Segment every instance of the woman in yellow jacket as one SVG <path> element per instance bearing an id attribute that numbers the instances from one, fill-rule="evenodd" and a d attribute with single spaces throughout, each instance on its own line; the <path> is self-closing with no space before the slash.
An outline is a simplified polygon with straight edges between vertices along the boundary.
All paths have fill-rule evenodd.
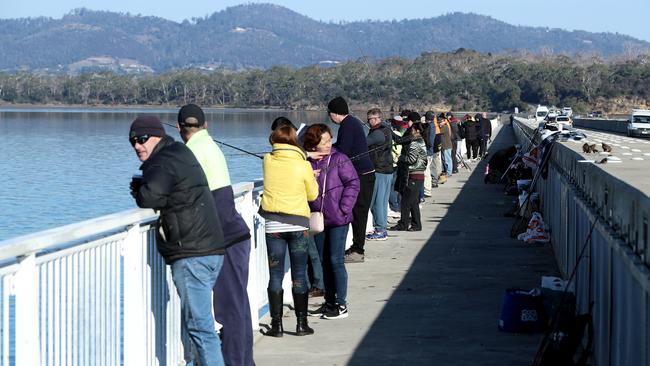
<path id="1" fill-rule="evenodd" d="M 282 319 L 284 263 L 287 248 L 289 249 L 294 307 L 297 319 L 296 334 L 300 336 L 314 333 L 308 325 L 307 318 L 308 288 L 306 271 L 308 256 L 308 245 L 310 209 L 308 203 L 318 197 L 318 186 L 314 173 L 305 153 L 299 146 L 295 130 L 290 126 L 283 126 L 275 129 L 269 139 L 272 146 L 272 152 L 265 155 L 263 165 L 264 188 L 259 214 L 265 218 L 266 239 L 270 276 L 268 288 L 269 308 L 272 321 L 270 330 L 264 334 L 280 338 L 283 334 Z"/>

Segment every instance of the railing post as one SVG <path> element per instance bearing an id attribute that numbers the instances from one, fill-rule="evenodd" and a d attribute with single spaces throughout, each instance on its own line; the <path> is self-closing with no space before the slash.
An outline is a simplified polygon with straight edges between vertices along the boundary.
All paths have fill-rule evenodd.
<path id="1" fill-rule="evenodd" d="M 146 348 L 145 346 L 147 338 L 146 330 L 144 321 L 145 317 L 143 310 L 145 306 L 144 297 L 144 280 L 145 282 L 143 264 L 144 260 L 143 255 L 146 249 L 145 243 L 143 243 L 143 236 L 139 225 L 134 225 L 127 231 L 127 235 L 122 244 L 122 251 L 124 270 L 124 280 L 123 287 L 124 295 L 123 299 L 124 315 L 123 341 L 124 349 L 124 365 L 146 365 Z"/>
<path id="2" fill-rule="evenodd" d="M 15 365 L 38 365 L 40 362 L 40 347 L 38 315 L 38 294 L 39 288 L 37 271 L 34 253 L 21 258 L 18 271 L 13 275 L 11 287 L 11 292 L 15 297 Z"/>
<path id="3" fill-rule="evenodd" d="M 241 206 L 241 214 L 247 225 L 251 236 L 251 246 L 249 258 L 249 272 L 247 290 L 249 300 L 251 316 L 251 328 L 256 331 L 259 330 L 259 316 L 258 311 L 260 300 L 260 292 L 257 285 L 259 276 L 257 262 L 257 248 L 254 217 L 256 210 L 253 194 L 254 185 L 253 187 L 252 183 L 250 187 L 243 196 L 243 200 Z"/>

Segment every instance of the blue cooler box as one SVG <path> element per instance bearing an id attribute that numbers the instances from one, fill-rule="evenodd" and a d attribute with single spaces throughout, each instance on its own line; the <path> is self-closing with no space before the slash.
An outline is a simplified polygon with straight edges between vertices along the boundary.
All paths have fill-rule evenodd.
<path id="1" fill-rule="evenodd" d="M 517 333 L 528 333 L 539 332 L 543 330 L 546 319 L 541 291 L 538 289 L 528 290 L 512 288 L 514 289 L 507 289 L 504 296 L 501 314 L 498 324 L 499 330 L 506 332 Z"/>

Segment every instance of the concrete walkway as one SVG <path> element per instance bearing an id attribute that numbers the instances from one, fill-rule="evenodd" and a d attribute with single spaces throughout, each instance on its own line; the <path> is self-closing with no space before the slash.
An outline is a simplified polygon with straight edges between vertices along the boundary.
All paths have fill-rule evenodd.
<path id="1" fill-rule="evenodd" d="M 511 287 L 528 288 L 538 286 L 542 275 L 558 275 L 550 246 L 529 246 L 508 237 L 513 220 L 502 215 L 512 207 L 515 197 L 504 196 L 501 185 L 487 185 L 482 182 L 485 163 L 473 163 L 471 172 L 464 169 L 438 188 L 422 207 L 423 232 L 390 232 L 389 241 L 366 243 L 366 263 L 347 265 L 349 276 L 349 318 L 339 320 L 321 320 L 310 316 L 310 324 L 316 332 L 311 336 L 298 337 L 287 334 L 282 338 L 256 336 L 255 361 L 258 366 L 293 365 L 530 365 L 542 335 L 515 335 L 498 332 L 497 326 L 504 290 Z M 510 127 L 503 127 L 491 147 L 490 152 L 515 144 Z M 291 310 L 284 318 L 285 330 L 295 332 L 295 318 Z"/>

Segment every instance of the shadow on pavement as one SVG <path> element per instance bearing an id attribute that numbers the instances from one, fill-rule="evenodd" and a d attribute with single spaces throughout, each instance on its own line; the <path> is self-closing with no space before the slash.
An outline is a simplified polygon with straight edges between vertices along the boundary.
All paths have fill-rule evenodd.
<path id="1" fill-rule="evenodd" d="M 550 246 L 530 246 L 509 237 L 509 232 L 514 219 L 502 216 L 510 209 L 515 198 L 503 195 L 503 185 L 487 185 L 482 182 L 486 162 L 482 162 L 476 167 L 460 191 L 443 188 L 433 196 L 445 191 L 458 196 L 450 206 L 423 210 L 423 222 L 439 222 L 436 229 L 417 256 L 410 269 L 352 356 L 348 365 L 527 365 L 532 361 L 541 335 L 516 335 L 498 332 L 497 326 L 504 289 L 512 287 L 530 288 L 538 286 L 541 275 L 557 275 L 557 269 Z M 510 126 L 504 126 L 489 149 L 491 153 L 514 144 L 515 140 Z M 441 210 L 448 210 L 441 219 Z"/>

